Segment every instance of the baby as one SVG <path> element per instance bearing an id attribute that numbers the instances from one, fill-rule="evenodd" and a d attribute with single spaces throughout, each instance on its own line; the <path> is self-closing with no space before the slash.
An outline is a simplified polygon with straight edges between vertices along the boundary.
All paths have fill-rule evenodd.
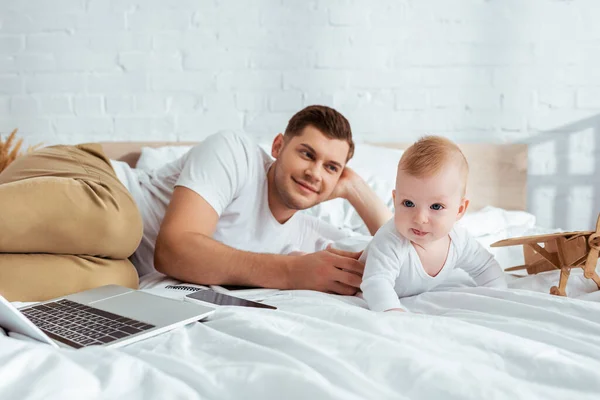
<path id="1" fill-rule="evenodd" d="M 427 136 L 417 141 L 403 153 L 398 166 L 395 189 L 393 193 L 395 216 L 380 228 L 361 256 L 361 261 L 366 262 L 361 289 L 370 309 L 376 311 L 405 311 L 399 298 L 411 296 L 428 291 L 443 282 L 455 268 L 462 268 L 472 277 L 478 286 L 506 287 L 504 272 L 492 255 L 463 229 L 455 224 L 466 212 L 470 201 L 465 198 L 468 173 L 468 163 L 459 148 L 450 140 L 435 136 Z"/>

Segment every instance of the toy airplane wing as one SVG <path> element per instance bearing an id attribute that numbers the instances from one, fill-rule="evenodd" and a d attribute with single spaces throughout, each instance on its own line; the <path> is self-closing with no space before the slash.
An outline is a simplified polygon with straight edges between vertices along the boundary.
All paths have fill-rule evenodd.
<path id="1" fill-rule="evenodd" d="M 575 237 L 587 235 L 594 233 L 593 231 L 573 231 L 571 232 L 564 232 L 549 234 L 536 235 L 530 236 L 526 236 L 511 238 L 498 241 L 490 245 L 490 247 L 499 247 L 519 245 L 527 244 L 532 243 L 542 243 L 559 237 L 563 237 L 567 239 L 571 239 Z"/>

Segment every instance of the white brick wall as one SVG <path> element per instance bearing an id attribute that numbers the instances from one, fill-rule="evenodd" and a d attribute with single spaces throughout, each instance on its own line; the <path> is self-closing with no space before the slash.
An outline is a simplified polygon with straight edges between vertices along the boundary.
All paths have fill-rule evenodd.
<path id="1" fill-rule="evenodd" d="M 600 6 L 596 0 L 503 0 L 246 0 L 0 0 L 0 132 L 8 132 L 17 126 L 29 144 L 110 140 L 196 140 L 222 128 L 241 128 L 263 140 L 282 130 L 292 113 L 305 105 L 319 103 L 336 107 L 350 119 L 358 141 L 410 141 L 427 132 L 446 135 L 457 141 L 501 142 L 520 141 L 531 143 L 529 191 L 529 210 L 537 215 L 541 225 L 577 229 L 591 227 L 600 208 L 600 28 L 597 22 Z"/>

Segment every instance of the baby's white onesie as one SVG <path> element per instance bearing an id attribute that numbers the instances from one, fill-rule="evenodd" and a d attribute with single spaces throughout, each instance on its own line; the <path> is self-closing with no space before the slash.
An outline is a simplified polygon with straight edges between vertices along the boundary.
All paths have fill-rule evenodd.
<path id="1" fill-rule="evenodd" d="M 439 273 L 434 277 L 429 275 L 424 269 L 416 250 L 409 240 L 396 231 L 393 218 L 380 228 L 361 256 L 361 261 L 365 262 L 365 268 L 361 288 L 364 297 L 370 309 L 376 311 L 383 311 L 395 308 L 403 308 L 399 298 L 412 296 L 430 290 L 443 282 L 447 278 L 454 268 L 461 268 L 470 275 L 478 286 L 507 288 L 506 282 L 503 270 L 493 256 L 463 228 L 456 225 L 449 233 L 451 241 L 445 263 Z"/>

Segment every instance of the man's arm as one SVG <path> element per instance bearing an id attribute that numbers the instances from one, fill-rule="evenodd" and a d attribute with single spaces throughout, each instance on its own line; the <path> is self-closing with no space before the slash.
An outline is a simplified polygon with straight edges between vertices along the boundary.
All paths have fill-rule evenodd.
<path id="1" fill-rule="evenodd" d="M 356 260 L 358 254 L 334 250 L 330 250 L 299 256 L 253 253 L 232 248 L 212 239 L 218 220 L 218 214 L 202 196 L 186 187 L 176 187 L 162 223 L 156 243 L 154 261 L 157 271 L 187 282 L 210 285 L 215 284 L 220 285 L 227 284 L 285 289 L 309 289 L 344 294 L 354 294 L 360 284 L 363 265 Z"/>
<path id="2" fill-rule="evenodd" d="M 392 212 L 362 178 L 351 169 L 347 167 L 345 167 L 337 187 L 332 197 L 341 197 L 347 199 L 354 208 L 365 223 L 371 235 L 375 235 L 379 228 L 393 216 Z"/>

